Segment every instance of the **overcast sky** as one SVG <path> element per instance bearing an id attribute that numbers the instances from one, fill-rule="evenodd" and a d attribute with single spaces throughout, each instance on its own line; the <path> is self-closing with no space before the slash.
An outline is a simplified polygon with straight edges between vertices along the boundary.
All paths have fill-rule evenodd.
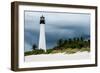
<path id="1" fill-rule="evenodd" d="M 46 22 L 45 24 L 46 28 L 45 26 L 46 38 L 46 48 L 51 48 L 55 46 L 58 39 L 62 38 L 65 39 L 76 37 L 81 37 L 79 36 L 88 37 L 90 36 L 90 14 L 76 13 L 66 13 L 52 12 L 48 12 L 44 11 L 46 12 L 36 11 L 24 11 L 24 22 L 25 20 L 24 29 L 24 39 L 25 51 L 27 51 L 31 50 L 32 46 L 32 44 L 36 44 L 38 46 L 39 41 L 40 23 L 39 25 L 40 19 L 40 17 L 43 15 L 45 18 L 45 22 Z"/>

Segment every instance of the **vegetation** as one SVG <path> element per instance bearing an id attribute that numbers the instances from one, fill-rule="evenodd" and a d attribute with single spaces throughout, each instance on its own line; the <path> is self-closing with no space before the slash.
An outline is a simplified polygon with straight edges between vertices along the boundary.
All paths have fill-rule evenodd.
<path id="1" fill-rule="evenodd" d="M 33 44 L 32 49 L 35 50 L 36 50 L 37 46 L 36 44 Z"/>
<path id="2" fill-rule="evenodd" d="M 45 53 L 44 50 L 40 49 L 35 50 L 26 52 L 25 51 L 25 56 L 35 54 L 33 55 L 41 54 Z"/>
<path id="3" fill-rule="evenodd" d="M 56 47 L 53 48 L 56 49 L 63 49 L 67 48 L 65 49 L 69 48 L 73 48 L 71 49 L 76 48 L 80 49 L 83 48 L 90 48 L 90 40 L 85 40 L 81 37 L 82 38 L 76 38 L 65 40 L 61 40 L 63 39 L 58 40 L 59 45 L 58 43 Z"/>
<path id="4" fill-rule="evenodd" d="M 30 55 L 35 54 L 33 55 L 42 54 L 47 54 L 60 53 L 71 54 L 75 53 L 79 51 L 81 52 L 86 51 L 90 52 L 90 40 L 86 40 L 81 37 L 79 38 L 74 38 L 72 39 L 70 38 L 66 40 L 62 39 L 60 39 L 57 41 L 57 45 L 53 48 L 51 49 L 48 49 L 45 53 L 44 50 L 40 49 L 41 50 L 37 49 L 36 48 L 38 47 L 34 44 L 33 43 L 32 50 L 32 51 L 25 52 L 25 57 L 26 55 Z"/>
<path id="5" fill-rule="evenodd" d="M 35 49 L 37 50 L 29 51 L 25 52 L 25 56 L 35 54 L 33 55 L 42 54 L 49 54 L 54 50 L 52 49 L 48 49 L 45 53 L 44 50 L 40 49 Z"/>

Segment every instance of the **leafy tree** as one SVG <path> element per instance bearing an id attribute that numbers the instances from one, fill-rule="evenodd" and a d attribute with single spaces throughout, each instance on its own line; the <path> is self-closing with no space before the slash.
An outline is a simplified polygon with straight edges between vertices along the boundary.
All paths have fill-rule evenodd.
<path id="1" fill-rule="evenodd" d="M 36 44 L 33 44 L 32 49 L 35 50 L 36 50 L 37 46 Z"/>

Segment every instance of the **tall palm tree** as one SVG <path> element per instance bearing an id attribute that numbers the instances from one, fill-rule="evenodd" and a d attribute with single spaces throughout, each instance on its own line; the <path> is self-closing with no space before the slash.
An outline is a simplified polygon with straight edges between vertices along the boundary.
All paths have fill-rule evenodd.
<path id="1" fill-rule="evenodd" d="M 83 41 L 83 37 L 81 37 L 80 40 Z"/>
<path id="2" fill-rule="evenodd" d="M 63 43 L 63 39 L 59 39 L 57 43 L 58 46 L 61 46 Z"/>

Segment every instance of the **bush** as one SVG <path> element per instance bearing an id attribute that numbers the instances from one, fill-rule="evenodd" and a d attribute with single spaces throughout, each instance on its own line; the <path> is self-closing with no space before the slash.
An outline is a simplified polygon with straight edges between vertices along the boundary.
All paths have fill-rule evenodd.
<path id="1" fill-rule="evenodd" d="M 46 54 L 48 54 L 52 53 L 53 49 L 48 49 L 46 52 Z"/>
<path id="2" fill-rule="evenodd" d="M 28 51 L 24 53 L 25 56 L 34 54 L 31 52 L 33 51 Z"/>
<path id="3" fill-rule="evenodd" d="M 31 55 L 43 54 L 45 53 L 44 50 L 40 49 L 36 49 L 38 50 L 29 51 L 24 53 L 26 55 L 24 56 Z"/>
<path id="4" fill-rule="evenodd" d="M 44 50 L 40 49 L 39 50 L 35 50 L 31 51 L 34 52 L 32 53 L 36 55 L 37 54 L 41 54 L 45 53 Z"/>

